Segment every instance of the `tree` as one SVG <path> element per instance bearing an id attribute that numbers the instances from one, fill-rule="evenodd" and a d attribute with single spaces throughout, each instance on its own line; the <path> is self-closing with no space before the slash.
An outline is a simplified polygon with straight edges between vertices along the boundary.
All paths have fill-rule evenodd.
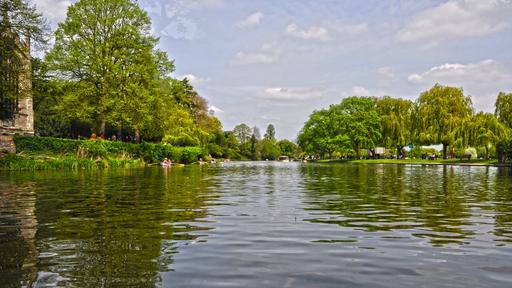
<path id="1" fill-rule="evenodd" d="M 46 20 L 43 18 L 41 13 L 37 12 L 35 6 L 31 6 L 24 0 L 0 0 L 0 28 L 3 32 L 7 30 L 15 34 L 21 38 L 30 39 L 32 44 L 43 45 L 47 43 L 48 39 L 49 26 L 46 24 Z"/>
<path id="2" fill-rule="evenodd" d="M 404 147 L 412 142 L 412 135 L 411 131 L 412 127 L 412 121 L 413 105 L 412 101 L 399 98 L 392 98 L 387 96 L 377 100 L 376 105 L 376 110 L 381 120 L 382 132 L 382 144 L 386 147 L 392 147 L 397 149 L 397 155 L 399 155 Z"/>
<path id="3" fill-rule="evenodd" d="M 359 158 L 359 149 L 365 148 L 374 149 L 376 145 L 381 140 L 381 121 L 375 107 L 376 98 L 371 97 L 347 97 L 340 104 L 331 106 L 331 108 L 334 112 L 333 116 L 338 125 L 337 134 L 345 136 L 349 139 L 351 146 L 355 153 L 357 158 Z"/>
<path id="4" fill-rule="evenodd" d="M 271 124 L 270 123 L 267 127 L 266 132 L 264 136 L 264 138 L 270 140 L 275 141 L 275 127 Z"/>
<path id="5" fill-rule="evenodd" d="M 280 149 L 282 154 L 290 157 L 294 157 L 298 152 L 298 146 L 294 143 L 286 139 L 285 139 L 278 141 L 278 143 L 277 143 Z"/>
<path id="6" fill-rule="evenodd" d="M 59 25 L 55 35 L 55 45 L 46 58 L 52 71 L 59 77 L 70 80 L 76 85 L 76 89 L 66 94 L 61 103 L 70 118 L 76 118 L 89 122 L 103 132 L 108 121 L 118 127 L 129 127 L 138 132 L 146 127 L 150 126 L 149 122 L 156 120 L 152 115 L 157 99 L 157 82 L 155 81 L 173 70 L 173 66 L 165 54 L 155 48 L 157 40 L 149 34 L 151 24 L 149 16 L 133 0 L 81 0 L 69 7 L 66 20 Z"/>
<path id="7" fill-rule="evenodd" d="M 485 159 L 487 160 L 489 156 L 489 148 L 496 145 L 501 139 L 506 138 L 507 134 L 507 127 L 496 118 L 493 114 L 489 113 L 479 112 L 478 114 L 474 115 L 471 119 L 468 129 L 469 133 L 469 144 L 473 146 L 484 147 L 485 149 Z"/>
<path id="8" fill-rule="evenodd" d="M 234 127 L 233 132 L 234 135 L 238 141 L 240 145 L 243 145 L 248 142 L 251 137 L 251 129 L 247 124 L 246 126 L 245 122 Z"/>
<path id="9" fill-rule="evenodd" d="M 281 152 L 276 142 L 270 139 L 262 139 L 258 144 L 258 150 L 261 155 L 262 159 L 275 160 L 280 156 Z"/>
<path id="10" fill-rule="evenodd" d="M 495 114 L 498 119 L 507 126 L 507 127 L 512 128 L 512 93 L 508 93 L 500 92 L 498 96 L 497 97 L 495 104 Z"/>
<path id="11" fill-rule="evenodd" d="M 302 150 L 308 154 L 323 157 L 327 156 L 332 158 L 332 154 L 336 151 L 344 151 L 350 148 L 350 141 L 347 135 L 341 134 L 338 123 L 335 121 L 333 105 L 328 109 L 323 109 L 318 111 L 314 111 L 304 125 L 304 126 L 298 136 L 298 143 Z"/>
<path id="12" fill-rule="evenodd" d="M 464 95 L 462 89 L 437 84 L 429 90 L 422 93 L 416 102 L 415 131 L 415 137 L 417 142 L 427 144 L 437 144 L 441 143 L 443 146 L 443 158 L 446 159 L 448 146 L 455 143 L 461 136 L 464 132 L 464 123 L 473 113 L 471 98 Z"/>
<path id="13" fill-rule="evenodd" d="M 255 126 L 251 129 L 253 129 L 253 135 L 255 136 L 257 140 L 260 140 L 261 138 L 261 134 L 260 129 L 256 126 Z"/>

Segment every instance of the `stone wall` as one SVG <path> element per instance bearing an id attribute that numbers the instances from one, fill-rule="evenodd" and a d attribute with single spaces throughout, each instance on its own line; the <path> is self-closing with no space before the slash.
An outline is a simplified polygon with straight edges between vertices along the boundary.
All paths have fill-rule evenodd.
<path id="1" fill-rule="evenodd" d="M 16 149 L 15 144 L 13 138 L 13 136 L 7 135 L 0 135 L 0 157 L 5 154 L 8 153 L 16 153 Z"/>
<path id="2" fill-rule="evenodd" d="M 32 59 L 30 53 L 30 40 L 28 39 L 24 41 L 20 40 L 19 42 L 20 52 L 22 54 L 23 68 L 23 72 L 19 77 L 19 90 L 20 94 L 18 104 L 18 113 L 16 113 L 13 120 L 0 121 L 0 135 L 12 135 L 16 134 L 25 135 L 34 135 L 34 119 L 33 104 L 32 81 Z"/>

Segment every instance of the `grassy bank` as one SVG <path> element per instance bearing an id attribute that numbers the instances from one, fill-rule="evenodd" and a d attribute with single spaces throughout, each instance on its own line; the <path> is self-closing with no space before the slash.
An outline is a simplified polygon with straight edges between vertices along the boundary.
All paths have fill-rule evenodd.
<path id="1" fill-rule="evenodd" d="M 479 160 L 481 159 L 473 160 L 447 159 L 438 159 L 434 160 L 420 159 L 372 159 L 355 160 L 334 159 L 328 159 L 324 160 L 317 160 L 312 162 L 319 163 L 354 163 L 377 164 L 412 164 L 435 165 L 450 165 L 473 166 L 508 166 L 512 165 L 511 163 L 505 164 L 501 164 L 496 160 Z"/>
<path id="2" fill-rule="evenodd" d="M 176 147 L 168 145 L 148 143 L 134 144 L 118 142 L 63 139 L 44 137 L 27 137 L 21 136 L 14 139 L 18 153 L 0 158 L 0 169 L 9 170 L 36 170 L 69 169 L 113 168 L 138 167 L 161 162 L 164 158 L 168 158 L 177 163 L 190 164 L 205 156 L 205 152 L 200 147 Z"/>

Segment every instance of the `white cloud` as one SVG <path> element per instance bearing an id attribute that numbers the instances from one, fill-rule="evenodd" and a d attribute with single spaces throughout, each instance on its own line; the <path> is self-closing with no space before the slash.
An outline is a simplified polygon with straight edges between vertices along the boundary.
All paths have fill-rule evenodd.
<path id="1" fill-rule="evenodd" d="M 32 0 L 32 3 L 35 4 L 38 11 L 43 13 L 43 14 L 47 19 L 52 20 L 58 22 L 65 20 L 68 7 L 73 3 L 67 0 Z"/>
<path id="2" fill-rule="evenodd" d="M 394 70 L 390 67 L 381 67 L 376 70 L 376 73 L 385 78 L 391 80 L 396 79 L 396 74 Z"/>
<path id="3" fill-rule="evenodd" d="M 193 40 L 196 38 L 200 31 L 200 30 L 196 21 L 193 17 L 190 17 L 191 12 L 203 9 L 214 9 L 224 5 L 224 0 L 177 0 L 173 1 L 159 0 L 141 0 L 140 2 L 146 11 L 148 12 L 152 19 L 152 33 L 156 33 L 160 36 L 168 36 L 176 39 Z"/>
<path id="4" fill-rule="evenodd" d="M 360 86 L 356 86 L 352 87 L 352 94 L 354 94 L 356 96 L 368 96 L 370 95 L 370 91 L 364 87 Z"/>
<path id="5" fill-rule="evenodd" d="M 199 86 L 211 80 L 208 78 L 203 78 L 193 74 L 187 74 L 183 75 L 180 75 L 175 78 L 182 80 L 185 78 L 187 78 L 190 84 L 194 86 Z"/>
<path id="6" fill-rule="evenodd" d="M 238 24 L 237 26 L 240 28 L 249 28 L 254 27 L 260 24 L 262 19 L 263 19 L 263 14 L 260 12 L 255 12 L 250 15 L 245 19 L 239 23 Z"/>
<path id="7" fill-rule="evenodd" d="M 437 83 L 444 85 L 459 87 L 463 87 L 466 93 L 473 96 L 474 103 L 476 108 L 491 111 L 494 104 L 495 98 L 499 91 L 508 91 L 512 90 L 512 68 L 500 64 L 493 60 L 485 60 L 480 62 L 465 64 L 449 63 L 433 67 L 424 72 L 411 74 L 407 80 L 426 89 Z"/>
<path id="8" fill-rule="evenodd" d="M 269 64 L 277 62 L 280 56 L 280 50 L 269 44 L 264 44 L 260 50 L 251 52 L 238 52 L 234 57 L 231 62 L 232 64 L 239 65 L 262 64 Z"/>
<path id="9" fill-rule="evenodd" d="M 452 64 L 448 63 L 430 68 L 427 72 L 411 74 L 408 78 L 409 81 L 415 83 L 425 83 L 435 81 L 443 81 L 453 83 L 462 83 L 467 81 L 480 82 L 500 82 L 510 80 L 510 74 L 505 68 L 494 61 L 489 59 L 477 63 L 463 64 Z"/>
<path id="10" fill-rule="evenodd" d="M 336 22 L 327 23 L 326 26 L 330 28 L 332 30 L 341 34 L 346 35 L 353 36 L 368 32 L 368 24 L 366 23 L 352 24 L 354 23 L 347 23 L 343 21 L 334 21 Z"/>
<path id="11" fill-rule="evenodd" d="M 329 33 L 327 29 L 323 27 L 317 26 L 313 26 L 306 28 L 301 28 L 294 24 L 290 24 L 286 27 L 285 34 L 291 37 L 308 41 L 314 41 L 325 42 L 329 40 Z"/>
<path id="12" fill-rule="evenodd" d="M 402 42 L 425 42 L 425 46 L 434 46 L 447 39 L 484 36 L 511 27 L 512 21 L 512 1 L 508 0 L 495 0 L 491 1 L 473 0 L 451 0 L 415 15 L 411 22 L 398 32 L 397 37 Z"/>
<path id="13" fill-rule="evenodd" d="M 258 97 L 269 100 L 277 100 L 281 101 L 294 100 L 307 100 L 314 99 L 325 96 L 328 91 L 323 88 L 295 88 L 289 87 L 291 88 L 279 87 L 271 87 L 273 88 L 268 88 L 263 91 Z"/>

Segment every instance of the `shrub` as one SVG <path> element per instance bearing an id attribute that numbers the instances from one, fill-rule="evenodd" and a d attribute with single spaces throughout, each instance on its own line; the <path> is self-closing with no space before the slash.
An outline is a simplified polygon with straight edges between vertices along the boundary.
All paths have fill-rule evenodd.
<path id="1" fill-rule="evenodd" d="M 507 138 L 509 139 L 504 139 L 498 142 L 496 146 L 496 156 L 499 162 L 502 163 L 512 160 L 512 138 Z"/>
<path id="2" fill-rule="evenodd" d="M 126 158 L 141 159 L 148 163 L 160 163 L 164 158 L 168 158 L 175 162 L 188 163 L 192 163 L 205 156 L 204 150 L 198 147 L 175 147 L 170 145 L 149 143 L 135 144 L 120 142 L 63 139 L 47 137 L 38 137 L 16 136 L 15 141 L 18 152 L 39 153 L 73 154 L 73 158 L 85 160 L 87 159 L 94 160 L 110 159 L 109 161 L 115 158 L 129 160 Z M 107 166 L 107 161 L 100 165 Z"/>

